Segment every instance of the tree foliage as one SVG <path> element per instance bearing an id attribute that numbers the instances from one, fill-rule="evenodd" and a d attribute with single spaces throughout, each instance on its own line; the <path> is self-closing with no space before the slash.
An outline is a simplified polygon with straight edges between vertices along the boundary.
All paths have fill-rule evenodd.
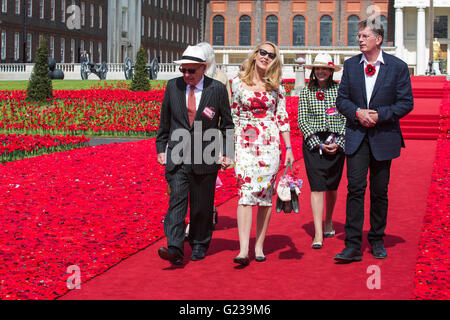
<path id="1" fill-rule="evenodd" d="M 29 101 L 44 102 L 49 99 L 53 99 L 53 93 L 52 82 L 49 76 L 49 70 L 48 51 L 47 42 L 45 38 L 41 41 L 35 57 L 33 70 L 28 83 L 27 94 L 26 100 Z"/>
<path id="2" fill-rule="evenodd" d="M 136 61 L 134 68 L 134 73 L 130 87 L 130 90 L 135 91 L 149 91 L 150 89 L 149 76 L 147 71 L 145 49 L 141 46 L 137 54 Z"/>

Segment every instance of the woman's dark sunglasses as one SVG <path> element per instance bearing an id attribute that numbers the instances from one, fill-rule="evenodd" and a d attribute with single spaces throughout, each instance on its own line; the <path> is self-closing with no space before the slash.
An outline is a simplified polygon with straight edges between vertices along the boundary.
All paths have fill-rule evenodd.
<path id="1" fill-rule="evenodd" d="M 190 68 L 189 69 L 180 67 L 179 70 L 182 74 L 188 73 L 189 74 L 193 74 L 200 68 L 194 68 L 196 69 Z"/>
<path id="2" fill-rule="evenodd" d="M 266 56 L 267 54 L 269 58 L 273 60 L 274 58 L 275 60 L 276 54 L 274 53 L 270 53 L 263 49 L 259 49 L 259 54 L 262 56 Z"/>

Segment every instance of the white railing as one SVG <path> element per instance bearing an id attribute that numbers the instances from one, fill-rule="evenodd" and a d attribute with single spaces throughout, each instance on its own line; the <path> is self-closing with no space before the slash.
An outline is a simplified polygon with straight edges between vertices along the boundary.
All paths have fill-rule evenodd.
<path id="1" fill-rule="evenodd" d="M 293 64 L 295 58 L 300 55 L 304 57 L 307 64 L 312 63 L 315 55 L 319 53 L 329 53 L 333 58 L 336 64 L 342 64 L 348 58 L 359 53 L 358 47 L 279 47 L 280 53 L 284 62 L 283 69 L 283 78 L 295 78 L 296 71 L 301 67 L 297 64 Z M 216 61 L 220 62 L 218 66 L 227 76 L 230 79 L 237 75 L 240 67 L 240 62 L 244 60 L 247 54 L 252 48 L 248 47 L 219 47 L 214 47 L 216 55 Z M 30 63 L 2 63 L 0 66 L 0 80 L 28 80 L 31 74 L 34 64 Z M 64 79 L 81 80 L 81 65 L 77 63 L 57 63 L 55 68 L 60 69 L 64 72 Z M 167 80 L 181 75 L 176 64 L 172 63 L 159 63 L 158 80 Z M 125 78 L 123 63 L 107 63 L 107 80 L 124 80 Z M 395 54 L 395 47 L 382 47 L 388 53 Z M 100 79 L 94 74 L 89 74 L 89 79 L 96 80 Z M 335 79 L 339 80 L 343 71 L 335 73 Z M 305 70 L 305 77 L 309 79 L 309 70 Z M 239 63 L 230 63 L 231 60 Z"/>

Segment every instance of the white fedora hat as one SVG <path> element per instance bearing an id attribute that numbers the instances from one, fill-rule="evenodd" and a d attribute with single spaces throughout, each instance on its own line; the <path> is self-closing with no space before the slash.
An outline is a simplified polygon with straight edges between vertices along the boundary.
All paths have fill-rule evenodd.
<path id="1" fill-rule="evenodd" d="M 206 57 L 204 52 L 200 47 L 196 46 L 188 46 L 184 52 L 183 53 L 181 60 L 174 61 L 174 63 L 179 64 L 184 64 L 201 63 L 205 64 L 206 62 Z"/>
<path id="2" fill-rule="evenodd" d="M 313 64 L 308 65 L 304 65 L 304 67 L 308 69 L 312 69 L 314 67 L 325 67 L 330 68 L 335 70 L 333 71 L 339 71 L 343 68 L 341 66 L 337 66 L 334 64 L 332 59 L 330 55 L 325 53 L 319 53 L 316 57 Z"/>

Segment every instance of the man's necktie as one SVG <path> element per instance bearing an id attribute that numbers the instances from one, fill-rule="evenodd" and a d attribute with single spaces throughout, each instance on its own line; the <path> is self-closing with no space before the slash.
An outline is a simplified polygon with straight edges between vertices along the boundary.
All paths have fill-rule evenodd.
<path id="1" fill-rule="evenodd" d="M 188 101 L 187 108 L 190 124 L 192 127 L 196 113 L 196 103 L 195 96 L 194 92 L 195 86 L 190 86 L 190 91 L 188 95 Z"/>

